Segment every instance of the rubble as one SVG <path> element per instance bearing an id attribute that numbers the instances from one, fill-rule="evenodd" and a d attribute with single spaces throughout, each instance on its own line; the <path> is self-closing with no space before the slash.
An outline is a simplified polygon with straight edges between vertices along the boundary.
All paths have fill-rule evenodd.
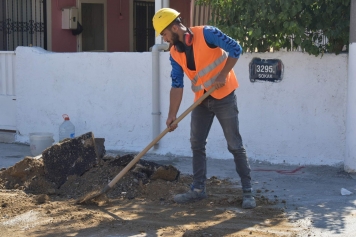
<path id="1" fill-rule="evenodd" d="M 35 194 L 68 196 L 73 197 L 77 197 L 82 195 L 96 187 L 103 187 L 111 180 L 129 163 L 134 159 L 135 154 L 128 154 L 114 157 L 104 155 L 106 154 L 104 143 L 105 139 L 101 138 L 94 138 L 92 131 L 72 139 L 67 139 L 48 148 L 40 156 L 32 157 L 26 157 L 21 161 L 5 170 L 0 173 L 0 188 L 13 189 L 18 189 Z M 132 199 L 139 195 L 140 185 L 144 185 L 149 183 L 153 180 L 161 180 L 170 182 L 177 181 L 181 172 L 173 166 L 160 165 L 154 162 L 142 159 L 138 161 L 116 186 L 111 195 L 112 197 L 119 196 L 125 193 L 125 197 Z"/>
<path id="2" fill-rule="evenodd" d="M 99 200 L 97 207 L 76 205 L 76 199 L 104 187 L 133 160 L 136 154 L 126 154 L 114 157 L 105 154 L 104 140 L 100 140 L 101 148 L 98 147 L 97 141 L 92 134 L 86 134 L 83 138 L 68 140 L 62 143 L 63 148 L 68 145 L 67 153 L 74 153 L 69 149 L 70 145 L 84 145 L 87 138 L 87 148 L 86 152 L 90 152 L 88 168 L 71 170 L 71 164 L 80 164 L 73 154 L 67 155 L 64 161 L 57 163 L 51 161 L 50 152 L 60 147 L 56 143 L 39 157 L 26 157 L 11 167 L 0 171 L 0 227 L 2 236 L 38 236 L 38 232 L 45 236 L 71 235 L 84 236 L 94 235 L 107 236 L 121 233 L 125 235 L 137 235 L 138 231 L 144 230 L 147 235 L 174 236 L 186 236 L 187 232 L 193 234 L 188 236 L 205 236 L 207 232 L 212 236 L 229 236 L 239 228 L 239 235 L 248 235 L 253 223 L 263 223 L 267 220 L 273 220 L 274 224 L 267 231 L 258 233 L 265 236 L 272 236 L 268 231 L 272 232 L 275 237 L 274 230 L 285 236 L 295 236 L 285 232 L 290 226 L 279 209 L 272 209 L 270 200 L 256 197 L 259 207 L 253 210 L 245 211 L 235 211 L 241 206 L 242 198 L 242 191 L 236 188 L 237 183 L 233 183 L 226 179 L 221 180 L 214 176 L 207 180 L 208 198 L 192 204 L 177 204 L 172 200 L 175 194 L 188 191 L 192 180 L 192 175 L 184 175 L 172 165 L 162 165 L 141 158 L 110 190 L 107 194 L 107 200 Z M 57 172 L 58 178 L 54 182 L 48 178 L 48 172 L 55 171 L 55 164 L 68 168 L 66 172 Z M 188 226 L 195 229 L 194 233 L 181 226 Z M 62 153 L 51 153 L 56 155 L 55 159 L 60 159 Z M 87 159 L 79 159 L 79 161 L 85 163 Z M 51 164 L 50 168 L 46 167 L 45 158 L 47 165 Z M 108 232 L 103 233 L 104 228 Z"/>
<path id="3" fill-rule="evenodd" d="M 48 179 L 53 182 L 59 187 L 65 182 L 68 176 L 73 175 L 81 175 L 88 170 L 98 164 L 99 158 L 95 141 L 94 136 L 92 132 L 87 133 L 72 139 L 67 139 L 48 148 L 42 152 L 42 156 L 44 167 L 45 174 Z"/>

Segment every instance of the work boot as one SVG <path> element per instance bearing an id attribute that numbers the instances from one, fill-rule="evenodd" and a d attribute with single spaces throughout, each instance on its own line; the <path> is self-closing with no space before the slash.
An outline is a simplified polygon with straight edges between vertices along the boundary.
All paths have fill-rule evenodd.
<path id="1" fill-rule="evenodd" d="M 255 199 L 252 194 L 252 191 L 250 190 L 248 191 L 243 191 L 243 195 L 242 208 L 247 209 L 252 209 L 256 207 L 256 203 Z"/>
<path id="2" fill-rule="evenodd" d="M 177 203 L 185 203 L 192 202 L 203 199 L 207 198 L 205 186 L 203 189 L 197 189 L 192 185 L 190 190 L 187 192 L 182 194 L 178 194 L 174 196 L 174 201 Z"/>

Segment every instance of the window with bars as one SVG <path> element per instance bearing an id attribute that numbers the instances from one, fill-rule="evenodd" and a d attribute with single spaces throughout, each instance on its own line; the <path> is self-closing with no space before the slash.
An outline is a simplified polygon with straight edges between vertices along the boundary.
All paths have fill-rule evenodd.
<path id="1" fill-rule="evenodd" d="M 47 49 L 46 15 L 46 0 L 0 0 L 0 51 L 14 51 L 17 46 L 38 46 Z"/>
<path id="2" fill-rule="evenodd" d="M 152 19 L 155 13 L 155 7 L 154 2 L 134 1 L 134 44 L 135 48 L 134 51 L 138 52 L 142 52 L 149 51 L 150 47 L 152 47 L 155 43 L 155 33 L 152 22 Z"/>

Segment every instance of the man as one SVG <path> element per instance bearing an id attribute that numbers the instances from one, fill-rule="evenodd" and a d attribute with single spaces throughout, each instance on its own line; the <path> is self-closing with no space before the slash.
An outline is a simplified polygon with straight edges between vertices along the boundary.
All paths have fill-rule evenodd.
<path id="1" fill-rule="evenodd" d="M 233 68 L 241 54 L 242 48 L 236 41 L 226 35 L 216 28 L 211 26 L 200 26 L 188 28 L 183 25 L 179 17 L 180 13 L 170 8 L 162 8 L 153 16 L 153 25 L 157 34 L 161 34 L 164 40 L 170 44 L 170 59 L 172 67 L 171 75 L 172 79 L 172 87 L 170 93 L 170 106 L 166 123 L 172 132 L 178 127 L 171 124 L 176 118 L 183 95 L 183 77 L 185 73 L 191 81 L 192 89 L 195 94 L 195 101 L 212 87 L 217 88 L 205 100 L 192 111 L 191 118 L 191 130 L 190 139 L 193 156 L 193 182 L 190 190 L 186 193 L 175 195 L 174 200 L 178 203 L 186 203 L 206 198 L 206 175 L 207 171 L 206 162 L 206 142 L 214 117 L 216 116 L 222 128 L 227 142 L 228 150 L 233 154 L 237 172 L 241 180 L 243 192 L 243 200 L 242 207 L 247 209 L 256 208 L 256 203 L 252 193 L 250 168 L 246 154 L 239 131 L 238 112 L 234 91 L 239 86 Z"/>

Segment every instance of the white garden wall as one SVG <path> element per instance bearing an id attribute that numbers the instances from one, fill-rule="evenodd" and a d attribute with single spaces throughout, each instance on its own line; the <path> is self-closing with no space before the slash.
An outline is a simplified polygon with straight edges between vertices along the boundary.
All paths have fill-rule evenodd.
<path id="1" fill-rule="evenodd" d="M 62 121 L 62 114 L 67 113 L 76 127 L 76 136 L 92 130 L 96 137 L 104 137 L 106 150 L 119 150 L 139 152 L 152 141 L 152 82 L 152 53 L 52 53 L 39 48 L 20 47 L 16 49 L 17 105 L 17 142 L 29 142 L 28 134 L 32 132 L 53 132 L 58 142 L 58 128 Z M 274 163 L 305 164 L 336 164 L 344 161 L 345 153 L 345 131 L 347 76 L 347 55 L 326 55 L 317 57 L 298 52 L 277 52 L 279 53 L 243 54 L 234 69 L 239 79 L 240 87 L 236 92 L 240 114 L 240 129 L 249 157 L 253 159 L 270 161 Z M 281 59 L 284 64 L 284 78 L 280 83 L 264 82 L 251 83 L 249 79 L 248 66 L 253 57 Z M 189 130 L 190 114 L 179 125 L 178 129 L 162 138 L 158 148 L 150 151 L 159 154 L 173 154 L 179 156 L 190 156 Z M 170 77 L 169 52 L 160 53 L 161 77 L 160 85 L 161 111 L 161 131 L 165 128 L 169 103 Z M 210 158 L 231 159 L 232 155 L 227 151 L 225 139 L 216 119 L 208 137 L 207 153 Z M 185 78 L 186 87 L 179 115 L 193 103 L 193 94 L 190 90 L 189 80 Z"/>

